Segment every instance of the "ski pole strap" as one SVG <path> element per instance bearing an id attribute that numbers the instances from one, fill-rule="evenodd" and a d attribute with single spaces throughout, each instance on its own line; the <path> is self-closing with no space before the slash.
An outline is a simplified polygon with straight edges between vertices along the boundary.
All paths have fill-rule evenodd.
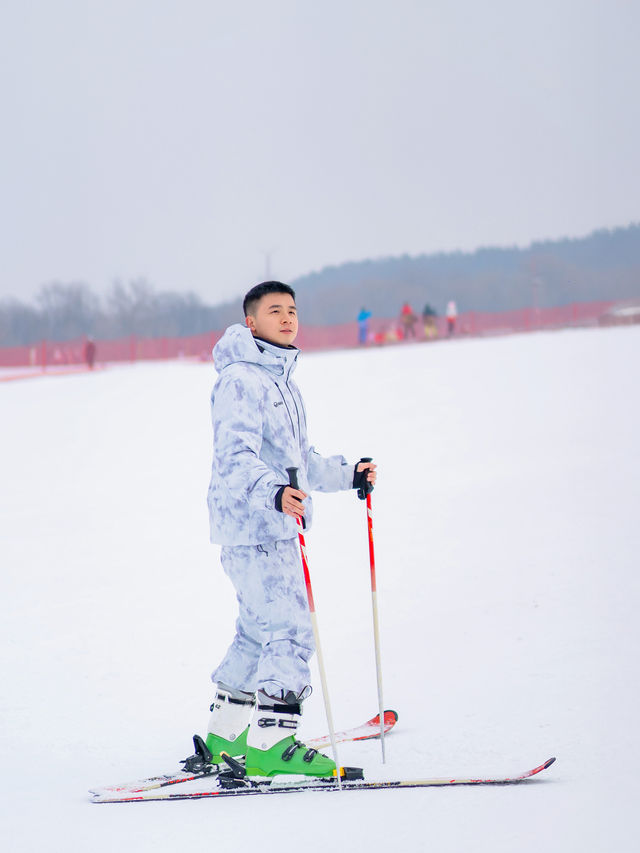
<path id="1" fill-rule="evenodd" d="M 363 471 L 358 471 L 357 468 L 360 463 L 364 463 L 373 462 L 372 457 L 362 457 L 356 465 L 354 472 L 353 488 L 357 489 L 357 497 L 362 500 L 365 500 L 368 494 L 372 492 L 374 487 L 367 479 L 368 469 L 364 469 Z"/>

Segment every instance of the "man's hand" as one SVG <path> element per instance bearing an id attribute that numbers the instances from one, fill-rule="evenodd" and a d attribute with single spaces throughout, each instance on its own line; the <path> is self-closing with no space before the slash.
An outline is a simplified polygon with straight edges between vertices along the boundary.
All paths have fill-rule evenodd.
<path id="1" fill-rule="evenodd" d="M 366 476 L 367 481 L 374 486 L 377 479 L 377 465 L 372 462 L 361 462 L 356 465 L 356 473 L 362 472 L 368 469 L 368 472 Z"/>
<path id="2" fill-rule="evenodd" d="M 307 496 L 303 491 L 287 486 L 283 489 L 282 498 L 282 512 L 294 518 L 300 517 L 304 516 L 305 508 L 302 502 Z"/>
<path id="3" fill-rule="evenodd" d="M 356 464 L 354 471 L 353 488 L 357 490 L 358 499 L 365 500 L 368 493 L 373 490 L 377 477 L 376 464 L 369 458 L 363 458 L 360 462 Z"/>

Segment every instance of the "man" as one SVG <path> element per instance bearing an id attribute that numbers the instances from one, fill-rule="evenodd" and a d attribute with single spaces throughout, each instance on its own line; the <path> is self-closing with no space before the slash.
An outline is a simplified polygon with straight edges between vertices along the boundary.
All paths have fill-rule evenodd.
<path id="1" fill-rule="evenodd" d="M 370 462 L 350 466 L 342 456 L 322 457 L 308 443 L 305 407 L 292 376 L 300 351 L 293 345 L 299 329 L 294 290 L 279 282 L 264 282 L 248 292 L 243 305 L 246 326 L 231 325 L 213 350 L 214 360 L 219 376 L 212 393 L 213 463 L 208 498 L 212 542 L 222 545 L 221 562 L 236 590 L 239 607 L 235 638 L 211 679 L 217 684 L 206 743 L 217 763 L 223 751 L 234 757 L 245 757 L 248 776 L 271 776 L 284 773 L 324 777 L 335 775 L 335 762 L 298 742 L 295 737 L 302 711 L 302 701 L 311 694 L 309 659 L 315 650 L 297 539 L 297 516 L 309 527 L 312 516 L 311 490 L 338 491 L 376 483 L 376 465 Z M 298 468 L 299 490 L 288 485 L 287 467 Z"/>

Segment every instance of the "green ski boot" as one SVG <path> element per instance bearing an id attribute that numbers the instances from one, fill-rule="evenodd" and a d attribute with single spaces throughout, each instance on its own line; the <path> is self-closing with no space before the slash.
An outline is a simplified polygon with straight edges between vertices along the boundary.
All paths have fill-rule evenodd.
<path id="1" fill-rule="evenodd" d="M 302 714 L 301 705 L 296 694 L 292 692 L 284 693 L 285 698 L 273 698 L 259 690 L 256 705 L 251 721 L 247 740 L 246 767 L 246 776 L 262 776 L 271 777 L 282 774 L 292 774 L 323 778 L 331 778 L 336 776 L 336 765 L 331 759 L 297 741 L 295 736 Z"/>
<path id="2" fill-rule="evenodd" d="M 224 752 L 235 758 L 244 757 L 247 749 L 248 724 L 255 704 L 255 695 L 234 689 L 218 683 L 214 701 L 210 709 L 212 713 L 208 725 L 208 731 L 205 743 L 212 755 L 212 763 L 224 763 L 220 753 Z"/>
<path id="3" fill-rule="evenodd" d="M 247 743 L 248 725 L 241 734 L 233 740 L 229 740 L 222 737 L 211 732 L 208 733 L 205 742 L 207 747 L 212 754 L 211 762 L 218 764 L 223 763 L 222 752 L 234 758 L 245 757 L 247 749 Z"/>
<path id="4" fill-rule="evenodd" d="M 246 776 L 261 776 L 270 777 L 282 774 L 290 774 L 303 775 L 324 778 L 332 778 L 336 776 L 336 766 L 333 760 L 295 740 L 294 736 L 289 736 L 278 742 L 271 748 L 264 750 L 254 747 L 248 746 L 246 754 Z"/>

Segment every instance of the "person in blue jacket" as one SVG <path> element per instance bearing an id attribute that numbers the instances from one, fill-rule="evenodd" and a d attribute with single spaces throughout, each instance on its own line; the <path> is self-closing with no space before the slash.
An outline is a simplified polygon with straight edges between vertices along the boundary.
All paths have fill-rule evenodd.
<path id="1" fill-rule="evenodd" d="M 358 329 L 358 343 L 361 345 L 367 345 L 368 337 L 369 320 L 371 316 L 371 312 L 362 307 L 357 317 Z"/>
<path id="2" fill-rule="evenodd" d="M 311 694 L 309 661 L 315 649 L 299 551 L 297 517 L 309 528 L 312 521 L 311 490 L 330 492 L 362 487 L 376 482 L 376 466 L 373 462 L 350 464 L 341 456 L 322 457 L 308 441 L 305 406 L 293 376 L 300 352 L 294 345 L 299 326 L 293 288 L 280 282 L 265 282 L 250 289 L 244 300 L 245 325 L 231 325 L 213 349 L 214 365 L 219 375 L 212 392 L 213 458 L 208 498 L 211 542 L 221 544 L 221 563 L 236 590 L 239 609 L 234 640 L 212 675 L 216 687 L 206 742 L 215 762 L 220 763 L 222 751 L 233 757 L 245 757 L 248 776 L 271 776 L 287 772 L 322 777 L 335 775 L 333 760 L 299 743 L 295 736 L 302 712 L 302 701 Z M 297 467 L 299 488 L 290 487 L 286 468 Z"/>

